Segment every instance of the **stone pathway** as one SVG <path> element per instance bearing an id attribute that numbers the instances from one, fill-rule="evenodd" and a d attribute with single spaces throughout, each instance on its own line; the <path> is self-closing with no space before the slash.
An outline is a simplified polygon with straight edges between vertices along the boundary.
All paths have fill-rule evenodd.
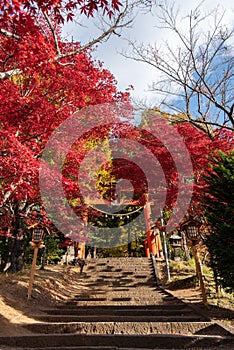
<path id="1" fill-rule="evenodd" d="M 55 349 L 66 350 L 86 350 L 99 349 L 106 350 L 115 349 L 124 350 L 139 349 L 143 350 L 154 349 L 234 349 L 234 337 L 230 330 L 219 324 L 211 321 L 207 315 L 199 309 L 178 299 L 162 288 L 157 286 L 151 261 L 146 258 L 112 258 L 108 259 L 91 260 L 85 267 L 82 282 L 87 288 L 87 292 L 76 290 L 71 296 L 69 302 L 63 303 L 52 309 L 44 309 L 42 313 L 30 315 L 38 321 L 25 325 L 25 334 L 13 337 L 0 337 L 0 348 L 8 347 L 8 349 L 30 349 L 51 350 Z"/>

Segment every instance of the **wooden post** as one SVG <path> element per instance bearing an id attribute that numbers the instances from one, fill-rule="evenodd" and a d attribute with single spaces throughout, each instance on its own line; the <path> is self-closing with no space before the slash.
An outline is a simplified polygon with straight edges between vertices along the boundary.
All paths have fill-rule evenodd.
<path id="1" fill-rule="evenodd" d="M 128 224 L 128 250 L 129 258 L 131 256 L 132 250 L 131 234 L 130 227 L 130 221 Z"/>
<path id="2" fill-rule="evenodd" d="M 35 244 L 34 248 L 34 252 L 32 265 L 31 269 L 29 285 L 28 290 L 28 301 L 31 297 L 32 289 L 34 277 L 36 265 L 37 258 L 39 246 L 39 244 Z"/>
<path id="3" fill-rule="evenodd" d="M 207 299 L 206 292 L 203 279 L 201 268 L 201 266 L 197 250 L 196 246 L 196 242 L 192 242 L 193 251 L 196 267 L 197 275 L 199 279 L 200 288 L 201 288 L 203 302 L 206 307 L 208 304 Z"/>

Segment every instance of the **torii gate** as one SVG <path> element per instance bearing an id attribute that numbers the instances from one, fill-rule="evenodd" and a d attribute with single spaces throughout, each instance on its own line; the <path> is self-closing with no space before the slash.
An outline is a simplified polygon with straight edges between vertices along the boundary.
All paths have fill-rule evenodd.
<path id="1" fill-rule="evenodd" d="M 151 204 L 147 199 L 147 195 L 145 195 L 145 204 L 143 208 L 144 212 L 144 216 L 146 232 L 146 238 L 144 241 L 145 251 L 146 257 L 150 257 L 151 253 L 157 258 L 163 258 L 163 253 L 161 239 L 159 230 L 155 230 L 155 226 L 151 222 Z M 138 200 L 132 200 L 128 201 L 124 200 L 120 202 L 119 201 L 118 205 L 133 206 L 142 206 L 142 203 Z M 103 204 L 103 201 L 94 200 L 96 201 L 92 201 L 91 205 L 99 205 Z M 87 225 L 87 211 L 83 216 L 86 223 Z M 109 200 L 105 200 L 106 204 L 111 205 L 109 204 L 113 201 Z M 130 212 L 128 215 L 131 214 Z"/>
<path id="2" fill-rule="evenodd" d="M 144 214 L 147 237 L 144 241 L 145 249 L 146 256 L 149 258 L 151 253 L 157 258 L 163 258 L 163 253 L 160 232 L 157 228 L 155 231 L 155 226 L 151 224 L 151 207 L 150 202 L 147 201 L 144 207 Z"/>

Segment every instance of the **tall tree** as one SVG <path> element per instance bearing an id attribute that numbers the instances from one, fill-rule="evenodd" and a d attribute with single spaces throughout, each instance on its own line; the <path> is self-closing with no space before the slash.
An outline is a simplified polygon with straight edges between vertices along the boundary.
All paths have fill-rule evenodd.
<path id="1" fill-rule="evenodd" d="M 194 214 L 202 216 L 202 209 L 201 204 L 206 193 L 206 186 L 203 179 L 203 175 L 209 166 L 211 156 L 216 150 L 220 150 L 226 153 L 231 151 L 234 147 L 234 134 L 231 130 L 221 129 L 213 131 L 212 138 L 204 131 L 188 122 L 185 122 L 185 117 L 180 114 L 171 114 L 162 112 L 158 109 L 152 109 L 145 112 L 142 119 L 142 127 L 147 126 L 152 126 L 152 134 L 145 134 L 141 133 L 139 136 L 140 140 L 150 149 L 153 155 L 160 163 L 163 173 L 158 172 L 152 176 L 157 179 L 158 188 L 155 188 L 155 194 L 153 199 L 158 203 L 160 202 L 160 193 L 165 194 L 166 190 L 165 209 L 170 211 L 177 210 L 183 203 L 178 202 L 178 190 L 181 194 L 180 200 L 186 199 L 192 187 L 191 206 L 189 209 L 189 202 L 187 205 L 188 210 L 193 210 Z M 185 169 L 186 165 L 185 157 L 181 157 L 184 151 L 181 146 L 185 145 L 192 164 L 192 170 L 189 178 L 187 178 L 185 172 L 180 174 L 180 170 Z M 168 134 L 168 140 L 164 142 L 168 145 L 172 145 L 171 149 L 166 147 L 162 140 L 154 135 L 154 130 L 164 130 L 159 135 L 164 135 Z M 178 183 L 178 176 L 183 175 L 182 183 Z M 160 116 L 164 121 L 163 129 L 160 125 Z M 175 131 L 170 134 L 167 129 L 173 128 Z M 182 163 L 181 169 L 177 166 Z M 179 215 L 175 215 L 176 220 Z M 157 116 L 156 120 L 153 116 Z M 182 140 L 182 143 L 177 141 Z"/>
<path id="2" fill-rule="evenodd" d="M 133 59 L 153 66 L 160 74 L 160 78 L 152 84 L 152 90 L 158 95 L 160 108 L 164 108 L 184 114 L 184 118 L 207 132 L 211 133 L 210 127 L 220 127 L 234 130 L 234 98 L 233 93 L 234 79 L 233 42 L 234 29 L 227 26 L 224 19 L 225 12 L 221 12 L 219 7 L 206 13 L 200 5 L 186 15 L 176 7 L 175 3 L 171 4 L 164 1 L 159 4 L 156 16 L 156 26 L 160 29 L 169 31 L 173 40 L 154 44 L 138 44 L 131 41 L 132 52 L 126 55 Z"/>
<path id="3" fill-rule="evenodd" d="M 83 107 L 109 102 L 128 101 L 130 94 L 118 92 L 116 88 L 116 82 L 112 74 L 102 67 L 102 63 L 93 61 L 88 47 L 83 47 L 77 42 L 65 42 L 61 35 L 61 27 L 53 15 L 51 21 L 44 11 L 44 17 L 37 18 L 37 11 L 42 10 L 39 6 L 34 8 L 22 7 L 20 2 L 13 2 L 14 8 L 9 8 L 9 2 L 4 3 L 5 12 L 0 11 L 0 71 L 2 72 L 0 82 L 1 89 L 0 96 L 0 155 L 1 159 L 0 176 L 0 202 L 4 212 L 1 231 L 3 235 L 10 232 L 12 242 L 10 259 L 13 272 L 17 269 L 17 251 L 23 236 L 25 217 L 29 216 L 30 211 L 36 203 L 40 203 L 38 180 L 39 161 L 45 145 L 51 134 L 64 120 Z M 27 5 L 36 5 L 36 2 L 28 2 Z M 59 52 L 63 57 L 58 57 Z"/>
<path id="4" fill-rule="evenodd" d="M 211 255 L 211 265 L 222 287 L 229 289 L 230 291 L 234 291 L 234 153 L 233 151 L 228 154 L 219 151 L 213 158 L 211 168 L 205 177 L 206 187 L 206 195 L 203 202 L 204 214 L 205 217 L 209 226 L 209 232 L 206 237 L 205 242 Z"/>

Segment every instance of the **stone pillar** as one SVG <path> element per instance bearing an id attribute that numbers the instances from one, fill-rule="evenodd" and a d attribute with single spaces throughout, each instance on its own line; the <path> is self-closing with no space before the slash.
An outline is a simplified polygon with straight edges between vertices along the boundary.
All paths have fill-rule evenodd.
<path id="1" fill-rule="evenodd" d="M 144 213 L 145 223 L 147 238 L 147 242 L 146 255 L 149 259 L 150 256 L 150 253 L 152 253 L 152 248 L 151 231 L 151 221 L 150 223 L 151 218 L 151 214 L 150 203 L 146 201 L 146 203 L 144 207 Z"/>

